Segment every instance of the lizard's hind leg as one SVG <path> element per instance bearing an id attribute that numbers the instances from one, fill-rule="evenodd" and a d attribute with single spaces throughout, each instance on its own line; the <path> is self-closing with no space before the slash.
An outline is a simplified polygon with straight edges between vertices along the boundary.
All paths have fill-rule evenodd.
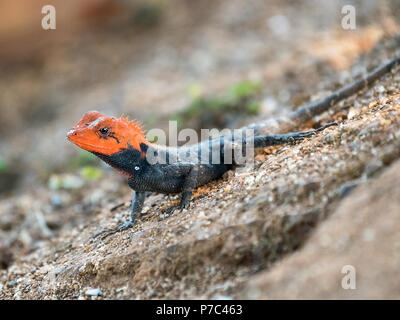
<path id="1" fill-rule="evenodd" d="M 198 166 L 192 166 L 190 170 L 186 175 L 182 190 L 181 200 L 179 204 L 171 207 L 166 210 L 165 213 L 168 216 L 172 214 L 175 210 L 179 210 L 181 211 L 184 209 L 188 209 L 190 204 L 190 200 L 192 196 L 192 193 L 197 183 L 200 167 Z"/>

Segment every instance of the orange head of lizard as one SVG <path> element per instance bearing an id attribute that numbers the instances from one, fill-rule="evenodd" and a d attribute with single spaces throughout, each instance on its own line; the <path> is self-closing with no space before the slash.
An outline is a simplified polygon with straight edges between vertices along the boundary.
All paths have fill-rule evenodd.
<path id="1" fill-rule="evenodd" d="M 90 152 L 106 155 L 112 155 L 130 147 L 140 151 L 142 143 L 149 144 L 142 129 L 142 125 L 136 121 L 130 121 L 126 118 L 122 118 L 108 117 L 101 113 L 96 111 L 89 111 L 83 115 L 82 119 L 68 132 L 67 137 L 70 141 L 81 148 Z"/>

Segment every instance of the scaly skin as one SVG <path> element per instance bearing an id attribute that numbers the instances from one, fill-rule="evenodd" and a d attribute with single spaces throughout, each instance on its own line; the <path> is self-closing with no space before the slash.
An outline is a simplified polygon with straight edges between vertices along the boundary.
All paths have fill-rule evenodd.
<path id="1" fill-rule="evenodd" d="M 190 200 L 194 189 L 220 177 L 227 171 L 233 169 L 236 164 L 234 156 L 232 162 L 226 162 L 227 152 L 233 153 L 238 144 L 243 147 L 249 144 L 255 148 L 289 143 L 302 140 L 313 135 L 327 127 L 337 123 L 330 123 L 316 130 L 311 131 L 269 135 L 259 135 L 260 130 L 267 128 L 270 123 L 286 123 L 282 119 L 272 122 L 264 121 L 244 128 L 253 128 L 258 136 L 232 141 L 226 137 L 221 137 L 187 147 L 173 148 L 155 145 L 147 141 L 139 123 L 125 118 L 108 117 L 96 111 L 91 111 L 86 113 L 78 123 L 68 133 L 67 138 L 79 147 L 91 152 L 110 165 L 127 178 L 128 184 L 134 191 L 132 202 L 130 220 L 114 229 L 107 229 L 96 235 L 102 235 L 103 239 L 111 234 L 130 228 L 135 221 L 135 216 L 142 211 L 146 192 L 173 193 L 181 193 L 181 200 L 179 204 L 168 209 L 165 213 L 170 214 L 177 210 L 182 210 L 189 207 Z M 325 111 L 334 104 L 350 96 L 391 70 L 400 60 L 397 58 L 378 68 L 363 78 L 323 99 L 299 109 L 284 119 L 292 125 L 295 121 L 298 126 L 306 120 Z M 211 158 L 201 162 L 197 161 L 204 154 L 200 152 L 201 148 L 207 148 L 212 151 L 218 150 L 219 164 L 211 163 Z M 154 163 L 148 160 L 148 153 L 164 156 L 167 161 L 163 163 Z M 178 156 L 187 153 L 193 157 L 189 159 Z M 177 157 L 173 156 L 175 152 L 179 152 Z"/>

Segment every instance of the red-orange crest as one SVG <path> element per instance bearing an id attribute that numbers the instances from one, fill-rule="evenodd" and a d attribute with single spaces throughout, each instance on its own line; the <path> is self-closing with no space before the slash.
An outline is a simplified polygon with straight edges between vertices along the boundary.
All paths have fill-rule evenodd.
<path id="1" fill-rule="evenodd" d="M 85 113 L 81 120 L 77 123 L 75 127 L 70 130 L 67 135 L 69 140 L 78 146 L 88 151 L 109 155 L 122 151 L 130 146 L 140 151 L 140 143 L 149 144 L 145 137 L 142 124 L 136 120 L 130 121 L 125 117 L 118 118 L 112 117 L 108 117 L 96 111 L 91 111 L 86 113 Z"/>

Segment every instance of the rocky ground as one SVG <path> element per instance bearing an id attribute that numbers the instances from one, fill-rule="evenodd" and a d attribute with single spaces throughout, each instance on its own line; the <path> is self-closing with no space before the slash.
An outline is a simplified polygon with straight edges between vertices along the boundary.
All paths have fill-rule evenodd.
<path id="1" fill-rule="evenodd" d="M 262 150 L 254 163 L 230 172 L 221 179 L 199 188 L 189 209 L 166 218 L 162 211 L 178 201 L 178 197 L 153 194 L 146 200 L 144 213 L 132 229 L 101 240 L 91 237 L 104 227 L 114 227 L 129 216 L 130 191 L 121 177 L 102 167 L 103 176 L 83 179 L 78 170 L 62 162 L 79 151 L 63 142 L 65 133 L 83 112 L 97 105 L 109 113 L 120 113 L 135 99 L 136 105 L 128 110 L 149 119 L 151 112 L 170 113 L 188 104 L 185 88 L 197 78 L 206 92 L 213 93 L 240 79 L 255 79 L 263 85 L 263 103 L 259 116 L 241 120 L 244 124 L 262 118 L 284 114 L 294 107 L 327 94 L 400 53 L 400 40 L 396 35 L 398 22 L 384 5 L 378 7 L 384 19 L 363 25 L 358 31 L 349 34 L 334 28 L 325 16 L 310 20 L 308 6 L 273 3 L 274 13 L 283 12 L 293 28 L 295 13 L 304 32 L 298 41 L 284 34 L 274 35 L 259 24 L 267 18 L 261 14 L 264 2 L 255 0 L 243 19 L 243 4 L 239 1 L 217 1 L 213 10 L 202 8 L 201 13 L 208 17 L 206 24 L 200 17 L 189 40 L 182 40 L 177 31 L 174 39 L 169 38 L 168 30 L 180 30 L 176 24 L 188 25 L 184 18 L 166 26 L 166 32 L 154 31 L 158 50 L 142 45 L 128 72 L 107 76 L 97 82 L 77 76 L 73 64 L 59 71 L 60 51 L 39 75 L 46 80 L 33 87 L 29 85 L 36 72 L 10 75 L 13 81 L 2 80 L 2 101 L 9 106 L 24 106 L 25 101 L 49 88 L 51 93 L 42 100 L 59 106 L 56 113 L 20 131 L 27 119 L 14 122 L 12 113 L 8 113 L 6 139 L 0 143 L 0 151 L 13 144 L 8 159 L 19 159 L 20 166 L 14 174 L 20 177 L 15 189 L 6 191 L 0 202 L 0 299 L 199 299 L 332 298 L 399 298 L 400 239 L 396 232 L 400 226 L 400 186 L 399 182 L 400 148 L 400 66 L 370 87 L 347 99 L 313 121 L 297 129 L 305 129 L 333 119 L 340 123 L 301 143 Z M 353 265 L 357 272 L 357 290 L 343 290 L 341 268 L 346 265 Z M 123 40 L 114 38 L 114 46 L 120 46 L 121 52 L 115 59 L 126 57 L 129 51 Z M 80 57 L 84 63 L 89 58 L 72 50 L 62 54 L 62 59 Z M 362 18 L 367 21 L 376 12 L 374 6 L 363 8 Z M 184 54 L 195 59 L 182 62 L 175 53 L 185 49 Z M 241 44 L 235 54 L 225 58 L 230 46 Z M 322 21 L 327 23 L 324 30 L 314 35 L 317 26 Z M 173 44 L 179 48 L 174 54 L 167 50 Z M 226 36 L 223 48 L 217 46 L 221 37 Z M 21 157 L 21 149 L 28 150 L 29 156 Z M 32 92 L 17 96 L 22 88 Z M 210 43 L 206 50 L 201 49 L 207 39 Z M 59 150 L 52 147 L 55 143 L 64 146 Z M 271 43 L 277 49 L 266 51 Z M 172 65 L 178 70 L 171 76 Z M 49 85 L 48 79 L 59 79 Z"/>

